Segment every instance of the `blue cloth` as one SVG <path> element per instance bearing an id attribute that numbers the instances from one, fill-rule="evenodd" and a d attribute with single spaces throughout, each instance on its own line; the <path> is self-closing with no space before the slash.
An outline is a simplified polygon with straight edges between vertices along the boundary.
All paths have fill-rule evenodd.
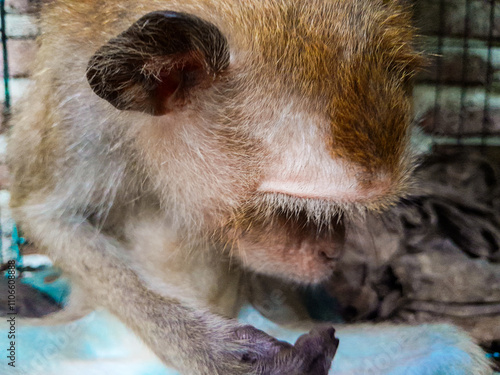
<path id="1" fill-rule="evenodd" d="M 84 318 L 69 324 L 57 326 L 26 326 L 19 322 L 16 327 L 16 345 L 15 368 L 8 365 L 9 360 L 3 354 L 0 360 L 0 374 L 19 375 L 103 375 L 178 375 L 176 371 L 164 367 L 155 356 L 140 340 L 115 318 L 106 312 L 94 312 Z M 426 346 L 406 354 L 404 342 L 398 342 L 390 332 L 384 336 L 370 331 L 359 333 L 340 330 L 338 335 L 341 343 L 330 373 L 338 375 L 356 374 L 419 375 L 466 375 L 464 368 L 449 366 L 457 359 L 463 359 L 465 353 L 453 345 L 453 341 L 448 340 L 445 333 L 439 332 L 421 343 Z M 252 308 L 248 307 L 242 310 L 240 320 L 254 325 L 281 339 L 292 342 L 302 333 L 284 329 L 267 320 Z M 0 343 L 3 353 L 10 346 L 6 334 L 7 330 L 4 318 L 0 325 L 1 330 Z M 361 368 L 369 368 L 371 372 L 359 372 Z"/>
<path id="2" fill-rule="evenodd" d="M 132 332 L 113 316 L 103 311 L 96 311 L 81 319 L 71 323 L 57 326 L 36 326 L 16 319 L 14 339 L 8 339 L 9 325 L 8 318 L 0 318 L 0 375 L 115 375 L 178 375 L 176 371 L 166 368 L 156 357 Z M 460 341 L 461 335 L 451 326 L 443 326 L 430 330 L 420 326 L 387 327 L 382 331 L 377 329 L 373 330 L 368 326 L 364 328 L 339 327 L 337 334 L 341 343 L 329 374 L 342 375 L 376 374 L 393 375 L 469 375 L 467 367 L 472 359 L 461 347 Z M 248 305 L 240 311 L 239 320 L 263 330 L 275 337 L 293 343 L 303 332 L 286 329 L 271 322 Z M 54 269 L 41 267 L 37 272 L 25 273 L 22 281 L 62 302 L 70 291 L 63 277 L 45 285 L 46 277 L 54 273 Z M 15 349 L 14 357 L 9 358 L 11 346 Z"/>

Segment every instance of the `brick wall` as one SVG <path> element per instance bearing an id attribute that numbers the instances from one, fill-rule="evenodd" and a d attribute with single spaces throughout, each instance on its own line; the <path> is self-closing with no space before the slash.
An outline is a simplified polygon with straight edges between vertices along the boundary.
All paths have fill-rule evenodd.
<path id="1" fill-rule="evenodd" d="M 8 53 L 9 73 L 10 77 L 9 84 L 11 103 L 14 103 L 22 94 L 28 83 L 29 65 L 33 59 L 36 51 L 36 43 L 35 39 L 37 32 L 34 14 L 37 8 L 38 2 L 31 0 L 5 0 L 6 16 L 7 52 Z M 5 99 L 3 78 L 0 95 L 0 100 L 3 104 Z M 3 54 L 0 50 L 0 57 L 3 65 Z M 0 73 L 2 78 L 4 73 L 2 69 Z"/>
<path id="2" fill-rule="evenodd" d="M 15 102 L 22 94 L 29 82 L 28 75 L 29 63 L 33 60 L 36 50 L 36 43 L 35 38 L 37 31 L 34 20 L 34 14 L 38 5 L 38 1 L 28 0 L 5 0 L 6 20 L 7 48 L 8 53 L 9 73 L 9 87 L 11 104 Z M 6 143 L 4 131 L 6 128 L 4 113 L 0 109 L 0 191 L 7 188 L 9 184 L 7 168 L 5 164 L 5 149 Z M 5 102 L 5 94 L 3 77 L 4 73 L 0 68 L 0 75 L 2 76 L 0 90 L 0 99 L 2 109 Z M 3 65 L 3 51 L 0 49 L 1 68 Z M 2 205 L 1 209 L 6 209 Z"/>

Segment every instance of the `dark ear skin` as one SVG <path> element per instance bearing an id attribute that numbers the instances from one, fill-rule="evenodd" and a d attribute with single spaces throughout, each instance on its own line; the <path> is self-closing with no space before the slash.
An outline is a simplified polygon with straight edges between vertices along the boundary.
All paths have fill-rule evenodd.
<path id="1" fill-rule="evenodd" d="M 120 110 L 132 110 L 145 112 L 154 115 L 162 115 L 185 103 L 190 91 L 197 88 L 207 87 L 229 64 L 229 50 L 227 40 L 215 25 L 189 14 L 167 11 L 159 11 L 146 14 L 125 31 L 101 47 L 90 59 L 87 71 L 87 79 L 94 92 Z"/>

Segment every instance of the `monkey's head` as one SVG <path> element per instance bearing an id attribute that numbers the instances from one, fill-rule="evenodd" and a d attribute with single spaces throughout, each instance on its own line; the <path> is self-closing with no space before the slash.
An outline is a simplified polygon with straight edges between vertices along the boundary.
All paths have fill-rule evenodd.
<path id="1" fill-rule="evenodd" d="M 221 241 L 243 265 L 253 270 L 308 283 L 320 281 L 329 276 L 342 248 L 345 213 L 357 209 L 380 209 L 394 201 L 405 191 L 411 166 L 409 147 L 411 112 L 411 79 L 420 61 L 412 46 L 413 36 L 409 15 L 398 1 L 368 0 L 310 0 L 286 2 L 264 0 L 248 2 L 206 2 L 199 6 L 176 6 L 173 10 L 148 13 L 98 49 L 90 60 L 87 77 L 94 92 L 114 106 L 125 123 L 134 128 L 134 142 L 144 167 L 182 231 L 217 234 L 215 241 Z"/>

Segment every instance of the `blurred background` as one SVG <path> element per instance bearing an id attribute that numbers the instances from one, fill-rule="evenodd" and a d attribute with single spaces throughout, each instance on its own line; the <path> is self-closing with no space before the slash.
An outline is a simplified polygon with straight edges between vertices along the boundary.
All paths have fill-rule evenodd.
<path id="1" fill-rule="evenodd" d="M 428 58 L 427 67 L 416 77 L 414 96 L 416 129 L 413 141 L 422 163 L 416 172 L 416 183 L 410 196 L 389 212 L 370 216 L 351 230 L 344 262 L 330 282 L 313 290 L 292 291 L 299 294 L 313 317 L 319 320 L 360 321 L 385 321 L 419 323 L 439 320 L 452 322 L 464 328 L 482 344 L 490 358 L 500 363 L 500 33 L 500 0 L 407 0 L 414 7 L 415 23 L 420 33 L 419 46 Z M 69 290 L 45 257 L 41 256 L 18 232 L 8 213 L 9 181 L 5 158 L 5 137 L 8 130 L 10 109 L 29 83 L 29 66 L 37 50 L 36 16 L 40 1 L 28 0 L 1 0 L 2 73 L 0 127 L 0 269 L 5 270 L 8 259 L 16 259 L 21 280 L 19 296 L 23 296 L 17 307 L 20 315 L 39 316 L 61 308 Z M 269 297 L 272 283 L 262 281 L 253 305 L 266 316 L 271 316 L 276 308 Z M 7 303 L 7 293 L 0 290 L 0 316 Z"/>

